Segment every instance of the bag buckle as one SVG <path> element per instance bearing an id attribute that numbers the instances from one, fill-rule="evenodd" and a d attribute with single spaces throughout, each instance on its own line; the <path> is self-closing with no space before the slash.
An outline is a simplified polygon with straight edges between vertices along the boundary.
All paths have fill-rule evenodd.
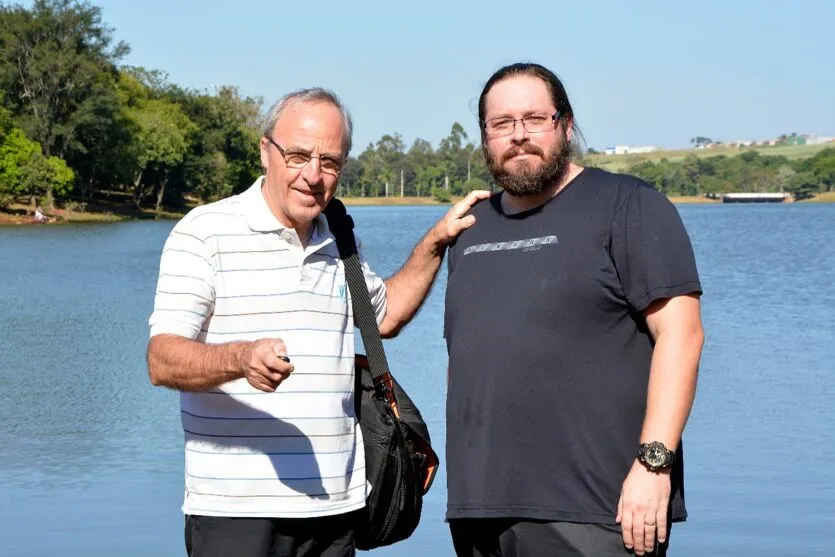
<path id="1" fill-rule="evenodd" d="M 387 373 L 382 376 L 374 380 L 375 389 L 379 395 L 383 397 L 395 415 L 399 420 L 400 415 L 395 393 L 393 388 L 392 377 L 390 373 Z"/>

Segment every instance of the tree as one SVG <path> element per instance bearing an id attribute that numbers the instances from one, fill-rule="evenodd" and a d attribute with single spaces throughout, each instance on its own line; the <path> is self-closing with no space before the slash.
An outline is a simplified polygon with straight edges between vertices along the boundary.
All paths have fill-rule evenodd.
<path id="1" fill-rule="evenodd" d="M 818 179 L 821 191 L 826 191 L 835 189 L 835 148 L 828 148 L 818 152 L 815 156 L 800 162 L 799 166 L 802 171 L 809 172 Z"/>
<path id="2" fill-rule="evenodd" d="M 453 189 L 460 188 L 460 184 L 466 182 L 467 178 L 467 161 L 474 148 L 471 144 L 464 144 L 468 137 L 462 125 L 458 122 L 454 122 L 449 135 L 441 140 L 437 152 L 440 159 L 436 164 L 440 164 L 444 170 L 444 179 L 452 183 Z"/>
<path id="3" fill-rule="evenodd" d="M 439 152 L 443 154 L 450 153 L 454 153 L 462 149 L 464 141 L 468 139 L 468 135 L 461 124 L 457 122 L 454 122 L 451 128 L 450 134 L 445 138 L 441 140 L 439 147 Z"/>
<path id="4" fill-rule="evenodd" d="M 40 145 L 26 138 L 22 129 L 6 126 L 6 130 L 0 130 L 0 206 L 4 206 L 16 196 L 26 196 L 35 199 L 42 199 L 48 207 L 52 206 L 50 196 L 54 193 L 65 195 L 71 189 L 74 177 L 73 173 L 63 160 L 57 157 L 47 157 L 42 153 Z"/>
<path id="5" fill-rule="evenodd" d="M 449 192 L 445 188 L 441 187 L 433 187 L 431 191 L 432 195 L 435 199 L 437 201 L 441 203 L 450 203 L 451 199 Z"/>
<path id="6" fill-rule="evenodd" d="M 717 194 L 729 192 L 732 189 L 730 184 L 715 176 L 707 175 L 709 176 L 703 176 L 700 181 L 700 191 L 704 194 Z"/>
<path id="7" fill-rule="evenodd" d="M 811 172 L 801 172 L 796 175 L 786 189 L 793 194 L 795 200 L 799 201 L 814 197 L 819 191 L 818 179 Z"/>
<path id="8" fill-rule="evenodd" d="M 28 11 L 20 6 L 0 6 L 0 85 L 8 94 L 7 100 L 26 135 L 39 143 L 46 157 L 66 158 L 78 143 L 85 116 L 93 113 L 93 99 L 111 87 L 116 75 L 116 62 L 129 51 L 124 43 L 112 44 L 112 30 L 101 23 L 101 8 L 70 0 L 36 0 Z M 46 193 L 47 199 L 52 200 L 53 193 L 50 188 Z"/>
<path id="9" fill-rule="evenodd" d="M 220 151 L 212 151 L 199 155 L 189 154 L 184 166 L 185 176 L 185 181 L 189 186 L 189 191 L 203 200 L 209 201 L 221 198 L 230 194 L 232 190 L 227 178 L 229 174 L 229 164 L 224 153 Z"/>
<path id="10" fill-rule="evenodd" d="M 427 173 L 426 169 L 432 166 L 434 162 L 434 151 L 429 141 L 417 137 L 406 155 L 406 165 L 409 170 L 410 180 L 413 184 L 414 191 L 417 196 L 425 195 L 429 195 L 434 184 L 433 181 L 436 178 L 431 173 Z"/>
<path id="11" fill-rule="evenodd" d="M 782 165 L 778 170 L 776 174 L 776 181 L 780 190 L 783 191 L 786 187 L 792 183 L 797 173 L 791 166 L 787 165 Z"/>
<path id="12" fill-rule="evenodd" d="M 40 151 L 39 145 L 27 139 L 20 128 L 8 126 L 6 130 L 0 130 L 0 206 L 5 207 L 17 196 L 23 193 L 21 189 L 24 180 L 23 176 L 26 172 L 26 167 L 35 154 Z"/>
<path id="13" fill-rule="evenodd" d="M 362 175 L 362 164 L 354 157 L 349 157 L 342 169 L 339 176 L 339 186 L 338 195 L 347 197 L 359 195 L 359 191 Z"/>
<path id="14" fill-rule="evenodd" d="M 157 172 L 157 183 L 150 186 L 156 190 L 155 211 L 159 213 L 166 186 L 173 168 L 182 163 L 189 145 L 188 140 L 195 127 L 178 105 L 162 100 L 150 100 L 142 105 L 129 109 L 130 116 L 136 125 L 139 132 L 134 136 L 131 150 L 134 162 L 133 195 L 135 206 L 139 208 L 149 188 L 142 178 L 149 169 Z"/>
<path id="15" fill-rule="evenodd" d="M 35 0 L 30 12 L 19 6 L 0 6 L 0 61 L 6 70 L 0 74 L 3 88 L 8 92 L 8 99 L 28 135 L 40 143 L 46 156 L 63 156 L 76 133 L 77 122 L 74 117 L 78 109 L 96 90 L 103 80 L 113 80 L 116 75 L 116 62 L 128 53 L 128 46 L 122 42 L 112 45 L 112 30 L 101 23 L 101 8 L 70 0 Z"/>
<path id="16" fill-rule="evenodd" d="M 697 148 L 708 145 L 714 143 L 712 139 L 702 136 L 697 136 L 690 139 L 690 143 L 694 145 Z"/>
<path id="17" fill-rule="evenodd" d="M 172 102 L 179 104 L 196 127 L 190 139 L 191 146 L 186 155 L 182 189 L 196 193 L 203 200 L 214 200 L 242 191 L 251 185 L 261 171 L 258 145 L 261 125 L 259 110 L 261 103 L 259 98 L 242 97 L 236 87 L 222 86 L 215 95 L 206 95 L 173 89 L 166 97 Z"/>
<path id="18" fill-rule="evenodd" d="M 680 193 L 684 195 L 700 195 L 700 182 L 702 175 L 702 171 L 699 158 L 691 154 L 684 159 L 680 164 L 679 168 L 681 172 L 681 177 L 683 182 L 680 188 Z"/>
<path id="19" fill-rule="evenodd" d="M 362 168 L 360 183 L 360 195 L 364 198 L 366 195 L 374 197 L 379 195 L 380 191 L 379 177 L 384 170 L 384 162 L 375 148 L 374 144 L 369 143 L 365 150 L 359 155 L 357 159 Z"/>
<path id="20" fill-rule="evenodd" d="M 119 189 L 122 185 L 130 182 L 132 177 L 130 147 L 133 135 L 137 132 L 135 124 L 128 116 L 119 87 L 107 87 L 102 83 L 100 92 L 90 97 L 79 107 L 74 118 L 77 123 L 75 138 L 70 144 L 65 158 L 76 174 L 76 187 L 73 193 L 82 199 L 90 198 L 102 190 Z"/>

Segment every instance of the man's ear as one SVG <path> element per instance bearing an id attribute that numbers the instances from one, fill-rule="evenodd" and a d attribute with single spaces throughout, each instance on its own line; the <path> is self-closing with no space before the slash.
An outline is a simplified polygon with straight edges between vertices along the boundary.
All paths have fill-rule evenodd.
<path id="1" fill-rule="evenodd" d="M 573 121 L 570 119 L 564 119 L 562 121 L 566 129 L 565 132 L 566 142 L 571 143 L 573 136 Z"/>
<path id="2" fill-rule="evenodd" d="M 269 166 L 269 151 L 270 145 L 268 139 L 265 137 L 261 137 L 259 142 L 261 163 L 263 168 L 266 170 Z"/>

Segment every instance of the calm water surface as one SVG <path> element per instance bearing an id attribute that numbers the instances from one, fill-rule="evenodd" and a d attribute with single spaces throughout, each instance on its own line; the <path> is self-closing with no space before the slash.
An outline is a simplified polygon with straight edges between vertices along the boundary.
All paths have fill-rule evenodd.
<path id="1" fill-rule="evenodd" d="M 173 222 L 136 222 L 127 224 L 0 228 L 0 536 L 0 556 L 183 556 L 183 520 L 179 510 L 183 487 L 182 439 L 177 393 L 149 386 L 143 360 L 160 250 Z M 691 518 L 672 532 L 672 555 L 835 556 L 835 281 L 835 205 L 783 205 L 779 206 L 679 206 L 693 242 L 706 293 L 703 302 L 707 338 L 696 403 L 685 434 L 687 502 Z M 439 451 L 443 452 L 446 354 L 441 333 L 445 269 L 420 314 L 398 339 L 386 343 L 393 370 L 424 413 Z M 368 259 L 378 272 L 388 277 L 406 259 L 414 243 L 445 210 L 439 207 L 353 207 Z M 446 499 L 444 467 L 427 499 L 423 522 L 411 540 L 373 553 L 396 556 L 453 554 L 443 517 Z"/>

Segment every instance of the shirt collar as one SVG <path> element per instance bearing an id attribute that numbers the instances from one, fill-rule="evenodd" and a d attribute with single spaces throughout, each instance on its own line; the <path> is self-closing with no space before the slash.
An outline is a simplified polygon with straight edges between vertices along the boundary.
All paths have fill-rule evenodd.
<path id="1" fill-rule="evenodd" d="M 241 199 L 244 217 L 248 225 L 253 231 L 260 232 L 270 232 L 287 229 L 275 216 L 270 209 L 262 192 L 262 184 L 265 180 L 265 176 L 260 176 L 248 189 L 241 194 Z"/>
<path id="2" fill-rule="evenodd" d="M 266 177 L 262 175 L 245 191 L 241 195 L 241 199 L 244 217 L 249 227 L 255 232 L 274 232 L 285 231 L 295 235 L 295 231 L 284 225 L 278 220 L 269 207 L 262 191 L 262 185 Z M 326 217 L 321 213 L 313 223 L 314 227 L 312 236 L 308 245 L 308 250 L 316 251 L 333 241 L 333 237 L 330 232 Z"/>
<path id="3" fill-rule="evenodd" d="M 322 213 L 315 219 L 313 233 L 309 242 L 307 250 L 312 253 L 318 251 L 334 241 L 334 238 L 329 229 L 326 217 Z"/>

